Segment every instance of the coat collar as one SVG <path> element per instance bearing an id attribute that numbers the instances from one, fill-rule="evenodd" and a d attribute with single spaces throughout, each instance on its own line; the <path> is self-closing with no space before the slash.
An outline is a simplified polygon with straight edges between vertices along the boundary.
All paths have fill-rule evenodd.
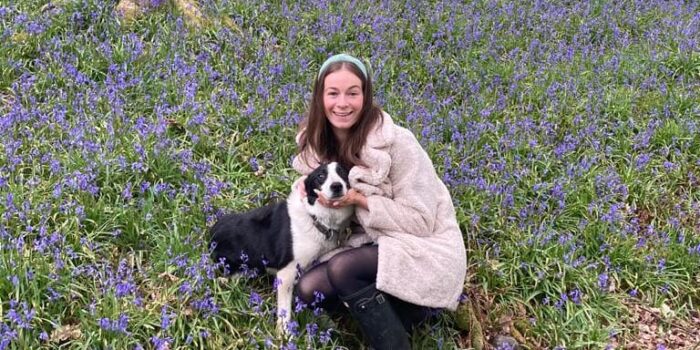
<path id="1" fill-rule="evenodd" d="M 384 148 L 393 143 L 394 135 L 394 124 L 392 119 L 390 115 L 382 111 L 382 119 L 378 123 L 368 135 L 365 146 L 366 147 L 378 149 Z"/>

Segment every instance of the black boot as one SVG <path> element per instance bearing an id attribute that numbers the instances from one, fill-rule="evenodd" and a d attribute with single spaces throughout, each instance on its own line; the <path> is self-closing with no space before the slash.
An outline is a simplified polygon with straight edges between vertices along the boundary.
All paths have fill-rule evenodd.
<path id="1" fill-rule="evenodd" d="M 362 289 L 347 297 L 341 297 L 341 299 L 349 309 L 350 313 L 359 324 L 365 336 L 369 341 L 372 347 L 377 350 L 406 350 L 410 349 L 408 335 L 401 321 L 392 306 L 387 295 L 377 290 L 373 284 Z"/>

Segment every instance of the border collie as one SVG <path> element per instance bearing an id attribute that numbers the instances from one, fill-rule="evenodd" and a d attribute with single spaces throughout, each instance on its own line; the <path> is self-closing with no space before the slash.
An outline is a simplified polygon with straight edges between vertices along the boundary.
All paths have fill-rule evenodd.
<path id="1" fill-rule="evenodd" d="M 293 288 L 296 282 L 298 269 L 306 269 L 317 259 L 340 245 L 341 241 L 347 238 L 346 231 L 355 207 L 331 208 L 324 207 L 317 201 L 319 192 L 329 199 L 339 198 L 345 195 L 349 189 L 348 171 L 335 162 L 320 165 L 304 181 L 307 198 L 302 200 L 297 181 L 292 185 L 291 193 L 285 202 L 272 204 L 246 212 L 225 215 L 216 222 L 210 231 L 213 250 L 211 255 L 215 262 L 223 262 L 225 268 L 233 274 L 247 270 L 266 271 L 276 275 L 277 291 L 277 331 L 287 332 L 287 325 L 291 319 L 293 292 Z"/>

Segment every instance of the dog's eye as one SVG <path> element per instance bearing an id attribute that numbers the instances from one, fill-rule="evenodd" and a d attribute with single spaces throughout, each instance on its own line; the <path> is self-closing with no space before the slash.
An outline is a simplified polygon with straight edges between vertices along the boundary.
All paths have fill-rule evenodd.
<path id="1" fill-rule="evenodd" d="M 326 174 L 320 174 L 317 176 L 318 180 L 322 181 L 325 180 L 326 176 Z"/>

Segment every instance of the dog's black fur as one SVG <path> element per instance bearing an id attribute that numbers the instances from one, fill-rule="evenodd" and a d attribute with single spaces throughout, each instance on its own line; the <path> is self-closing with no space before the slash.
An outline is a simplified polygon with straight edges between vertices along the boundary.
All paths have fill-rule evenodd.
<path id="1" fill-rule="evenodd" d="M 282 268 L 293 259 L 292 238 L 290 231 L 290 219 L 287 202 L 282 202 L 255 209 L 245 213 L 225 215 L 211 228 L 212 240 L 216 245 L 211 254 L 215 262 L 223 261 L 227 269 L 232 273 L 240 272 L 243 265 L 252 270 L 263 272 L 268 268 Z"/>

